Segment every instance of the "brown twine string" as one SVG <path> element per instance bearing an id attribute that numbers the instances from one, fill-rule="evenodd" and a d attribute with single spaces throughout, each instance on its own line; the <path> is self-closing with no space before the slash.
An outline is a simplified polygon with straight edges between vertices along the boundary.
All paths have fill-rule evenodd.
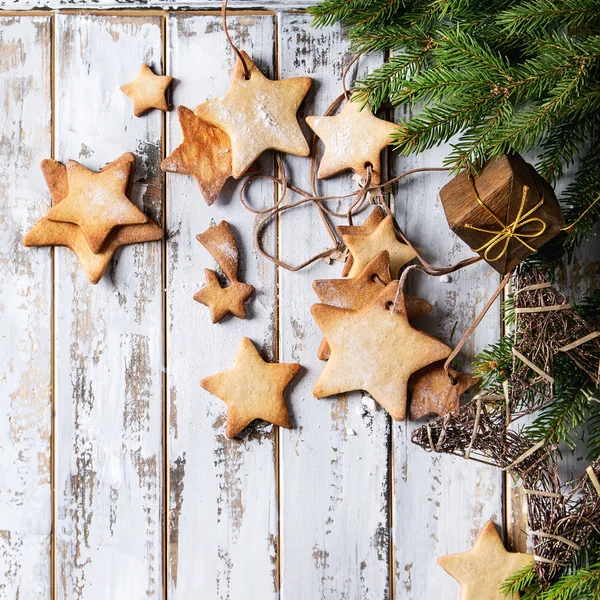
<path id="1" fill-rule="evenodd" d="M 492 295 L 480 313 L 469 327 L 451 353 L 444 364 L 444 369 L 448 375 L 449 372 L 450 364 L 458 354 L 468 339 L 473 333 L 483 318 L 509 281 L 512 276 L 512 271 L 505 275 L 505 276 L 496 290 Z"/>
<path id="2" fill-rule="evenodd" d="M 244 72 L 244 78 L 249 81 L 250 78 L 250 72 L 247 64 L 245 60 L 243 55 L 234 43 L 228 31 L 227 24 L 227 6 L 228 0 L 223 0 L 222 2 L 221 13 L 223 30 L 227 40 L 230 46 L 235 53 L 242 64 Z"/>

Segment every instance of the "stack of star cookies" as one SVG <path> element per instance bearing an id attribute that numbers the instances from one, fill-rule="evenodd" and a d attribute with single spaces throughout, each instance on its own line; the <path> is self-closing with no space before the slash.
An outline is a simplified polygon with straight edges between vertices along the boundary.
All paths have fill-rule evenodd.
<path id="1" fill-rule="evenodd" d="M 160 240 L 164 231 L 134 205 L 129 198 L 136 156 L 127 152 L 98 172 L 91 171 L 76 161 L 70 160 L 65 165 L 52 159 L 43 160 L 41 166 L 52 200 L 52 208 L 23 238 L 24 246 L 66 246 L 76 254 L 90 282 L 96 284 L 102 277 L 116 250 L 121 246 L 135 243 Z"/>
<path id="2" fill-rule="evenodd" d="M 327 362 L 313 390 L 317 398 L 358 390 L 366 391 L 397 420 L 405 420 L 408 412 L 409 388 L 413 392 L 409 416 L 416 418 L 432 413 L 443 414 L 458 409 L 460 395 L 475 383 L 471 377 L 452 370 L 447 374 L 442 364 L 452 351 L 447 345 L 414 327 L 411 322 L 431 311 L 432 306 L 425 300 L 408 296 L 398 289 L 399 270 L 416 255 L 413 249 L 397 240 L 392 217 L 377 206 L 362 225 L 338 227 L 338 232 L 348 247 L 349 257 L 344 268 L 345 279 L 315 280 L 313 287 L 322 303 L 314 305 L 310 311 L 325 336 L 317 355 Z"/>
<path id="3" fill-rule="evenodd" d="M 178 106 L 178 114 L 183 134 L 183 142 L 161 164 L 163 171 L 190 175 L 194 177 L 207 204 L 211 205 L 216 201 L 223 186 L 229 177 L 240 178 L 249 171 L 256 160 L 265 150 L 272 149 L 300 156 L 308 156 L 309 148 L 296 118 L 296 113 L 312 83 L 311 77 L 299 77 L 280 80 L 270 80 L 264 76 L 246 53 L 242 51 L 235 65 L 230 88 L 224 96 L 212 99 L 196 107 L 193 111 L 183 106 Z"/>

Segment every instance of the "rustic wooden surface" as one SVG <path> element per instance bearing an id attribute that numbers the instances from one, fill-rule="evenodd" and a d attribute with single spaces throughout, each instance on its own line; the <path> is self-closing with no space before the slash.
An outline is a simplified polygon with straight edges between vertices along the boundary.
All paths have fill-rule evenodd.
<path id="1" fill-rule="evenodd" d="M 315 400 L 311 392 L 322 365 L 315 355 L 322 336 L 309 314 L 313 279 L 340 276 L 341 263 L 319 263 L 298 274 L 276 269 L 252 248 L 253 216 L 238 204 L 236 182 L 228 182 L 217 204 L 207 208 L 191 177 L 160 174 L 160 159 L 182 141 L 175 111 L 133 118 L 130 101 L 117 88 L 134 78 L 142 61 L 175 77 L 171 104 L 192 107 L 227 90 L 233 58 L 216 13 L 135 13 L 0 13 L 0 325 L 0 599 L 130 600 L 164 598 L 365 600 L 456 598 L 458 585 L 434 563 L 437 555 L 466 550 L 487 518 L 505 527 L 510 541 L 520 544 L 521 511 L 507 500 L 500 472 L 450 457 L 432 457 L 410 443 L 411 423 L 395 423 L 366 395 L 355 393 L 336 399 Z M 165 224 L 168 240 L 123 248 L 98 286 L 91 286 L 69 250 L 23 249 L 19 237 L 46 212 L 50 201 L 37 164 L 43 157 L 73 158 L 96 170 L 127 150 L 137 154 L 135 199 L 153 219 Z M 340 27 L 314 30 L 306 13 L 291 11 L 308 3 L 238 1 L 233 7 L 275 9 L 230 17 L 231 35 L 269 77 L 312 76 L 315 83 L 299 113 L 305 132 L 304 116 L 321 113 L 341 91 L 340 75 L 351 54 Z M 224 438 L 225 405 L 198 386 L 202 377 L 230 367 L 242 335 L 252 338 L 267 360 L 298 361 L 304 368 L 286 393 L 294 426 L 290 431 L 259 424 L 234 441 Z M 217 266 L 194 236 L 223 218 L 232 223 L 242 251 L 241 278 L 257 287 L 247 320 L 229 319 L 212 326 L 207 309 L 191 299 L 203 283 L 203 269 Z M 415 274 L 409 288 L 435 305 L 419 326 L 454 344 L 497 285 L 498 277 L 488 266 L 478 264 L 452 276 L 449 283 Z M 470 253 L 448 228 L 437 193 L 448 177 L 429 173 L 403 181 L 394 197 L 394 210 L 400 225 L 433 263 L 449 264 Z M 284 259 L 294 263 L 330 245 L 315 209 L 304 207 L 281 217 L 270 229 L 264 244 Z M 579 255 L 573 272 L 561 282 L 576 296 L 597 285 L 598 256 Z M 463 354 L 463 364 L 501 333 L 498 305 L 487 316 Z M 447 149 L 442 147 L 421 156 L 388 160 L 390 176 L 417 166 L 439 166 Z M 256 208 L 272 205 L 280 192 L 270 181 L 253 184 L 249 199 Z M 284 157 L 292 182 L 307 188 L 309 159 Z M 354 183 L 345 175 L 319 185 L 324 194 L 350 191 Z M 381 55 L 361 59 L 353 70 L 362 75 L 381 63 Z M 15 0 L 0 0 L 0 7 L 13 11 L 34 6 Z M 85 8 L 88 3 L 49 1 L 49 8 Z M 136 3 L 101 3 L 92 8 L 134 7 Z M 274 158 L 266 154 L 261 166 L 271 172 Z M 202 1 L 193 6 L 218 8 L 218 2 Z M 176 3 L 156 1 L 149 6 L 176 7 Z"/>

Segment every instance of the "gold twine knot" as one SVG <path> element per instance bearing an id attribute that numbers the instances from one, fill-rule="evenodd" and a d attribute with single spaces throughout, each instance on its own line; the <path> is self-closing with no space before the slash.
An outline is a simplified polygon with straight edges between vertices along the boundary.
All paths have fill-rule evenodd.
<path id="1" fill-rule="evenodd" d="M 527 196 L 529 190 L 528 186 L 523 186 L 523 191 L 520 206 L 515 220 L 509 224 L 505 224 L 496 216 L 492 210 L 487 207 L 475 191 L 475 197 L 480 206 L 486 210 L 499 225 L 501 230 L 477 227 L 466 223 L 465 227 L 471 229 L 485 233 L 491 234 L 493 237 L 479 248 L 474 251 L 478 253 L 484 251 L 484 259 L 489 262 L 493 262 L 498 260 L 504 256 L 507 252 L 509 244 L 512 239 L 516 240 L 527 248 L 532 252 L 537 251 L 524 240 L 539 237 L 545 232 L 547 225 L 541 218 L 530 216 L 535 212 L 544 204 L 544 197 L 532 208 L 528 211 L 524 213 Z M 540 227 L 538 231 L 531 233 L 519 233 L 518 230 L 531 223 L 539 223 Z M 490 254 L 499 244 L 503 244 L 497 255 L 492 258 Z"/>

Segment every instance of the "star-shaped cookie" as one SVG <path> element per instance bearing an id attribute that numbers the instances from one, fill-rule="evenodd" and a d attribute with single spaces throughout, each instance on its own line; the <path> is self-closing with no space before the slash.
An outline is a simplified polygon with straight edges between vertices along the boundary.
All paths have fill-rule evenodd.
<path id="1" fill-rule="evenodd" d="M 390 257 L 390 265 L 392 278 L 397 278 L 401 267 L 416 256 L 416 252 L 407 245 L 397 240 L 392 217 L 388 215 L 369 233 L 346 233 L 341 235 L 343 241 L 346 245 L 353 258 L 352 265 L 348 273 L 348 277 L 356 277 L 372 257 L 383 250 L 388 250 Z"/>
<path id="2" fill-rule="evenodd" d="M 409 381 L 409 388 L 412 392 L 410 406 L 410 420 L 416 420 L 433 413 L 442 416 L 460 409 L 460 396 L 476 383 L 477 379 L 466 373 L 458 372 L 450 367 L 449 372 L 450 378 L 444 369 L 444 361 L 427 366 L 413 374 Z"/>
<path id="3" fill-rule="evenodd" d="M 492 521 L 488 521 L 481 531 L 472 549 L 465 553 L 450 555 L 438 558 L 438 563 L 454 578 L 461 584 L 460 600 L 519 600 L 518 594 L 509 598 L 500 592 L 502 585 L 508 578 L 527 566 L 533 563 L 534 559 L 533 555 L 521 553 L 514 553 L 506 551 Z"/>
<path id="4" fill-rule="evenodd" d="M 358 310 L 371 303 L 381 292 L 384 287 L 391 281 L 389 261 L 389 255 L 388 251 L 382 251 L 369 261 L 361 273 L 354 278 L 319 280 L 313 281 L 313 288 L 322 303 L 347 309 Z M 432 307 L 427 301 L 407 295 L 405 299 L 408 319 L 412 320 L 429 313 Z M 329 344 L 324 339 L 317 353 L 318 358 L 322 360 L 328 360 L 330 353 Z"/>
<path id="5" fill-rule="evenodd" d="M 178 106 L 177 111 L 183 134 L 183 143 L 175 149 L 171 155 L 162 161 L 161 167 L 163 171 L 189 175 L 194 177 L 207 204 L 211 205 L 217 200 L 221 190 L 227 179 L 232 173 L 231 143 L 228 135 L 222 130 L 195 115 L 193 111 L 184 106 Z"/>
<path id="6" fill-rule="evenodd" d="M 392 142 L 391 134 L 397 130 L 396 124 L 375 117 L 367 106 L 361 109 L 361 103 L 353 98 L 347 101 L 341 111 L 336 116 L 310 116 L 306 118 L 307 123 L 325 145 L 325 151 L 319 165 L 318 176 L 321 180 L 346 170 L 351 170 L 357 174 L 366 182 L 367 176 L 367 165 L 372 166 L 371 183 L 378 184 L 381 180 L 380 154 L 382 150 Z"/>
<path id="7" fill-rule="evenodd" d="M 337 233 L 341 236 L 349 234 L 359 234 L 366 235 L 372 233 L 385 217 L 386 215 L 382 207 L 376 204 L 366 220 L 361 225 L 349 225 L 343 226 L 341 225 L 336 227 Z M 348 253 L 347 258 L 344 264 L 341 276 L 346 277 L 352 267 L 353 261 L 352 255 Z"/>
<path id="8" fill-rule="evenodd" d="M 137 77 L 133 82 L 121 86 L 120 90 L 133 100 L 134 115 L 138 118 L 153 108 L 163 111 L 168 111 L 168 104 L 165 97 L 167 88 L 171 85 L 173 78 L 170 76 L 161 76 L 155 75 L 147 64 L 142 64 Z"/>
<path id="9" fill-rule="evenodd" d="M 236 63 L 230 88 L 224 96 L 210 100 L 196 107 L 194 114 L 224 130 L 230 137 L 232 149 L 232 173 L 234 178 L 239 178 L 244 174 L 261 153 L 268 149 L 273 149 L 300 156 L 308 156 L 309 148 L 296 118 L 296 113 L 312 83 L 311 77 L 299 77 L 280 80 L 269 80 L 260 71 L 245 52 L 242 52 L 250 74 L 249 80 L 245 80 L 243 64 L 239 58 Z"/>
<path id="10" fill-rule="evenodd" d="M 197 240 L 204 246 L 217 262 L 225 275 L 231 281 L 238 281 L 239 265 L 239 252 L 236 239 L 232 229 L 228 222 L 223 220 L 217 225 L 212 226 L 202 233 L 196 236 Z"/>
<path id="11" fill-rule="evenodd" d="M 300 370 L 300 365 L 295 363 L 265 363 L 250 339 L 243 337 L 233 367 L 229 370 L 206 378 L 201 381 L 201 386 L 227 403 L 227 421 L 226 434 L 228 438 L 233 438 L 255 419 L 261 419 L 282 427 L 290 428 L 291 424 L 283 395 L 286 387 Z"/>
<path id="12" fill-rule="evenodd" d="M 246 313 L 244 304 L 254 292 L 255 288 L 251 285 L 237 281 L 233 281 L 225 287 L 221 287 L 215 271 L 210 269 L 205 269 L 206 285 L 194 295 L 194 300 L 210 308 L 212 323 L 216 323 L 227 315 L 231 314 L 241 319 L 245 319 Z"/>
<path id="13" fill-rule="evenodd" d="M 424 366 L 447 357 L 452 352 L 450 348 L 435 338 L 413 328 L 408 321 L 404 297 L 400 296 L 396 313 L 392 313 L 391 309 L 399 282 L 395 281 L 385 287 L 372 304 L 358 311 L 349 310 L 322 304 L 313 305 L 310 311 L 331 347 L 331 355 L 313 390 L 315 397 L 319 398 L 356 390 L 365 390 L 388 411 L 394 420 L 405 420 L 407 405 L 407 385 L 410 375 Z"/>
<path id="14" fill-rule="evenodd" d="M 113 227 L 121 225 L 129 225 L 146 223 L 148 219 L 127 197 L 127 188 L 135 163 L 135 156 L 131 153 L 125 153 L 116 160 L 110 163 L 98 172 L 93 172 L 74 160 L 67 161 L 68 194 L 61 202 L 52 207 L 46 216 L 48 220 L 76 224 L 82 229 L 92 253 L 99 253 Z"/>
<path id="15" fill-rule="evenodd" d="M 160 240 L 163 236 L 162 228 L 149 220 L 143 224 L 117 227 L 113 230 L 99 253 L 95 254 L 91 250 L 80 227 L 71 223 L 53 222 L 44 217 L 23 237 L 23 244 L 30 247 L 53 246 L 64 246 L 70 248 L 77 256 L 90 282 L 95 285 L 102 277 L 116 250 L 123 245 Z M 66 166 L 52 159 L 42 161 L 41 168 L 50 192 L 53 205 L 59 204 L 68 194 L 68 179 Z"/>

